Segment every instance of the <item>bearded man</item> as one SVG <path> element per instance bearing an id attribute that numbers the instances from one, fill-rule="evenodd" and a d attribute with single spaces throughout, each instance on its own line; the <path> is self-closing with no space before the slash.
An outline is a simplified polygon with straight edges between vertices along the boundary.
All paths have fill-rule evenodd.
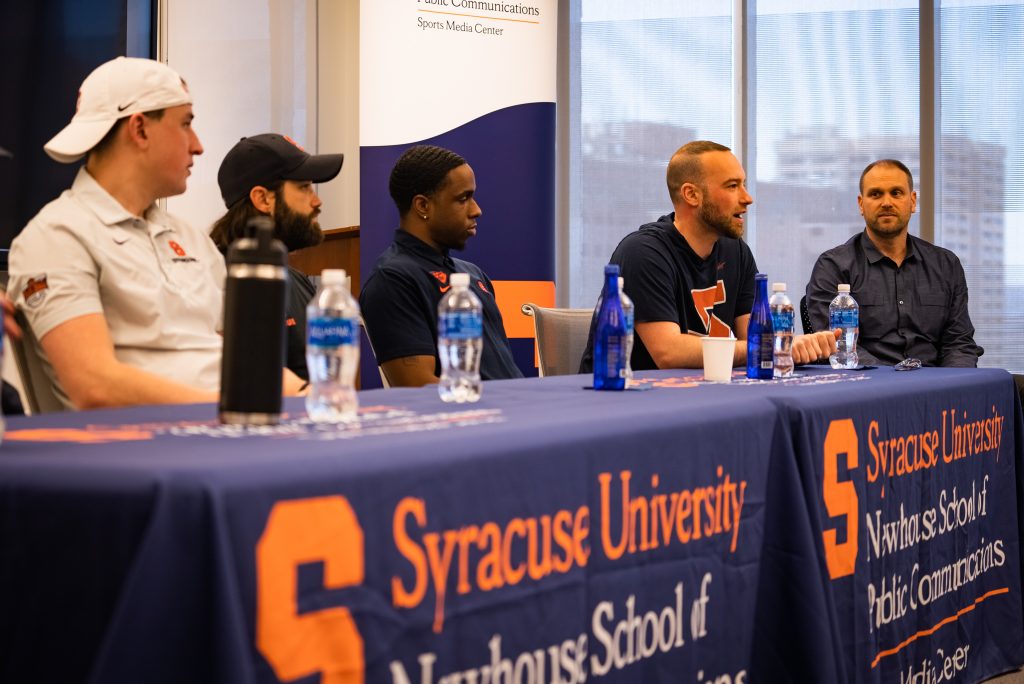
<path id="1" fill-rule="evenodd" d="M 910 218 L 916 210 L 917 197 L 911 172 L 906 165 L 896 159 L 883 159 L 870 163 L 861 174 L 858 203 L 866 228 L 843 244 L 824 253 L 817 260 L 806 289 L 808 313 L 815 330 L 828 328 L 828 308 L 839 283 L 850 284 L 852 295 L 860 307 L 858 354 L 863 364 L 895 365 L 908 358 L 916 358 L 925 366 L 976 367 L 983 349 L 974 342 L 974 328 L 968 312 L 968 291 L 963 267 L 954 253 L 909 234 Z"/>
<path id="2" fill-rule="evenodd" d="M 635 334 L 631 362 L 632 370 L 703 367 L 701 336 L 736 337 L 733 366 L 746 364 L 746 335 L 754 297 L 755 260 L 747 244 L 742 240 L 747 210 L 754 200 L 746 190 L 744 169 L 728 147 L 709 141 L 693 141 L 677 150 L 668 164 L 666 180 L 674 211 L 626 236 L 614 250 L 609 263 L 618 264 L 624 280 L 624 290 L 634 303 Z M 835 349 L 835 335 L 827 332 L 795 337 L 792 354 L 796 363 L 807 363 L 828 357 Z M 593 333 L 580 366 L 580 373 L 592 373 Z"/>
<path id="3" fill-rule="evenodd" d="M 329 181 L 339 175 L 343 162 L 343 154 L 310 155 L 288 137 L 275 134 L 262 134 L 241 139 L 225 156 L 218 173 L 218 183 L 228 212 L 213 225 L 210 236 L 224 254 L 232 242 L 242 236 L 250 219 L 261 215 L 272 216 L 275 226 L 275 236 L 291 252 L 320 244 L 324 237 L 317 219 L 322 203 L 313 185 Z M 309 380 L 305 356 L 306 307 L 315 293 L 315 288 L 307 275 L 289 266 L 286 305 L 287 351 L 286 366 L 303 380 Z"/>

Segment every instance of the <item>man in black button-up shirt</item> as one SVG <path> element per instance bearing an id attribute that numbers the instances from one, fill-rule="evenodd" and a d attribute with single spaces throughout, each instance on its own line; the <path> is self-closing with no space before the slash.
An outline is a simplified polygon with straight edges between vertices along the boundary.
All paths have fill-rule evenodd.
<path id="1" fill-rule="evenodd" d="M 974 330 L 968 311 L 968 294 L 964 271 L 957 256 L 950 251 L 908 234 L 909 219 L 916 209 L 917 198 L 910 170 L 898 160 L 880 160 L 868 165 L 861 177 L 858 203 L 866 224 L 865 230 L 845 243 L 822 254 L 816 262 L 806 289 L 808 313 L 815 330 L 828 329 L 828 305 L 836 295 L 838 283 L 849 283 L 852 295 L 860 307 L 860 325 L 858 351 L 861 363 L 893 365 L 907 358 L 917 358 L 926 366 L 975 367 L 983 349 L 973 341 Z"/>

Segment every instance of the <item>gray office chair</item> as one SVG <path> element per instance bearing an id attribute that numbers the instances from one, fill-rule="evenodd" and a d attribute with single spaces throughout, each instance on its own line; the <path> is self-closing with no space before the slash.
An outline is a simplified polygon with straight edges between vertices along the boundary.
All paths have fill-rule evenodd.
<path id="1" fill-rule="evenodd" d="M 19 309 L 14 316 L 22 331 L 22 340 L 8 338 L 22 382 L 22 388 L 32 414 L 62 411 L 66 409 L 58 394 L 59 390 L 51 380 L 38 353 L 39 346 L 25 316 Z"/>
<path id="2" fill-rule="evenodd" d="M 593 311 L 592 309 L 547 308 L 531 303 L 522 304 L 522 314 L 533 317 L 538 355 L 540 377 L 578 374 L 580 362 L 586 347 Z"/>

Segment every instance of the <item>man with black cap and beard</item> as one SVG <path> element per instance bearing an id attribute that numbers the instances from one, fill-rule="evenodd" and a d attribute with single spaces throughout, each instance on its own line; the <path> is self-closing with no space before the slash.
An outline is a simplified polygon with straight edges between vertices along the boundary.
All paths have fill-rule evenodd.
<path id="1" fill-rule="evenodd" d="M 317 220 L 322 203 L 313 185 L 329 181 L 339 175 L 343 162 L 343 154 L 309 155 L 289 137 L 275 134 L 262 134 L 241 139 L 225 156 L 218 173 L 218 183 L 228 211 L 213 226 L 210 236 L 224 254 L 232 242 L 243 235 L 248 221 L 255 216 L 265 215 L 273 218 L 276 238 L 291 252 L 320 244 L 324 236 Z M 287 367 L 303 380 L 308 380 L 305 352 L 306 307 L 315 293 L 315 288 L 306 274 L 289 266 L 286 312 L 287 338 Z"/>

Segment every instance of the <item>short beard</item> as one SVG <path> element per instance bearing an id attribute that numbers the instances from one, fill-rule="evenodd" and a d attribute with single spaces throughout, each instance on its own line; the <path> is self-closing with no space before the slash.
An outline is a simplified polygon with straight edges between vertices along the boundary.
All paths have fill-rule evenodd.
<path id="1" fill-rule="evenodd" d="M 276 237 L 283 242 L 288 252 L 318 245 L 323 241 L 323 233 L 315 217 L 320 212 L 313 210 L 310 215 L 304 215 L 291 209 L 285 202 L 283 197 L 277 196 L 275 203 L 274 216 Z"/>
<path id="2" fill-rule="evenodd" d="M 742 228 L 738 229 L 733 225 L 733 216 L 719 213 L 717 208 L 706 202 L 701 204 L 699 217 L 702 222 L 720 236 L 728 237 L 737 239 L 742 237 Z"/>
<path id="3" fill-rule="evenodd" d="M 907 222 L 904 222 L 897 217 L 897 221 L 894 223 L 892 228 L 882 228 L 878 219 L 877 219 L 869 225 L 871 232 L 876 235 L 883 238 L 893 238 L 899 236 L 907 227 Z"/>

